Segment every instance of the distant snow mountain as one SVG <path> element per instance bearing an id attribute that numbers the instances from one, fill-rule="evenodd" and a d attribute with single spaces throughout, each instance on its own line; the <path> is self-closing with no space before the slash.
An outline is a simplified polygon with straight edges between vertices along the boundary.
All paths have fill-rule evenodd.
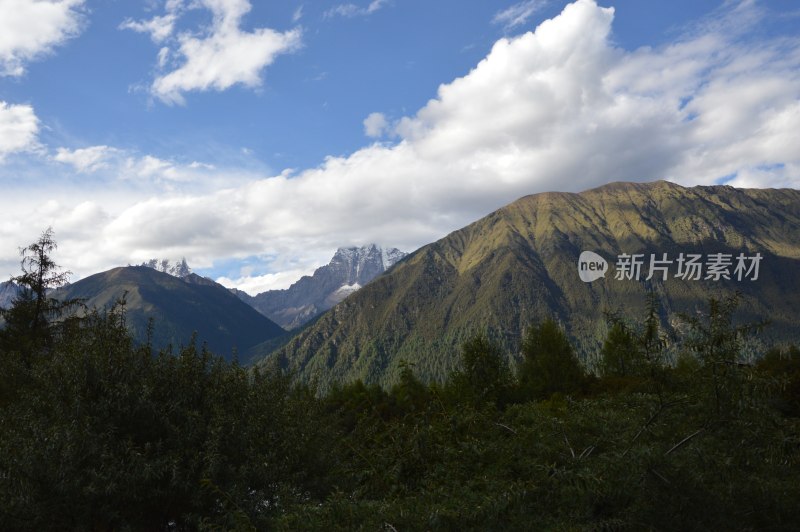
<path id="1" fill-rule="evenodd" d="M 19 286 L 10 281 L 0 283 L 0 308 L 10 308 L 14 298 L 18 296 L 20 292 Z"/>
<path id="2" fill-rule="evenodd" d="M 272 290 L 253 296 L 238 290 L 232 290 L 238 297 L 272 320 L 287 329 L 297 328 L 335 305 L 401 260 L 407 254 L 395 248 L 384 249 L 374 244 L 361 247 L 339 248 L 332 259 L 328 264 L 317 269 L 312 276 L 305 276 L 285 290 Z"/>
<path id="3" fill-rule="evenodd" d="M 175 277 L 182 279 L 187 277 L 192 273 L 191 269 L 188 265 L 184 257 L 180 262 L 171 263 L 170 259 L 152 259 L 141 264 L 140 266 L 148 267 L 160 272 L 169 274 Z"/>

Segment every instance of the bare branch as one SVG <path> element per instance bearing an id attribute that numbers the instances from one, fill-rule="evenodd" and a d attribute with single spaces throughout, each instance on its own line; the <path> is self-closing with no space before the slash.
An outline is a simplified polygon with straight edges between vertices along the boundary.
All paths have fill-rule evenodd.
<path id="1" fill-rule="evenodd" d="M 509 431 L 516 435 L 518 433 L 513 429 L 504 424 L 497 422 L 494 423 L 494 424 L 500 427 L 504 428 Z"/>
<path id="2" fill-rule="evenodd" d="M 703 428 L 698 429 L 698 430 L 686 437 L 675 445 L 665 453 L 665 457 L 671 453 L 682 446 L 693 438 L 698 435 L 706 429 Z"/>

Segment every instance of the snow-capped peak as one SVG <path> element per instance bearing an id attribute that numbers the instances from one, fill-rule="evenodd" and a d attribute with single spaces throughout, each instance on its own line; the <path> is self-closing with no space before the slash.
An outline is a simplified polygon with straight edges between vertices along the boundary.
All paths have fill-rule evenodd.
<path id="1" fill-rule="evenodd" d="M 408 254 L 395 248 L 389 248 L 387 249 L 382 249 L 381 254 L 384 270 L 386 270 L 392 266 Z"/>
<path id="2" fill-rule="evenodd" d="M 140 265 L 154 269 L 161 272 L 169 274 L 182 279 L 193 273 L 191 269 L 188 265 L 185 258 L 181 258 L 183 259 L 172 264 L 169 259 L 154 259 L 144 262 Z"/>

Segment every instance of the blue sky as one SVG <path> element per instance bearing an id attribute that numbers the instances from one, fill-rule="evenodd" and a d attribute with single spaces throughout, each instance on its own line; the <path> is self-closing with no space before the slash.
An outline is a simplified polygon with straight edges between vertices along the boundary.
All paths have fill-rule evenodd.
<path id="1" fill-rule="evenodd" d="M 336 247 L 376 242 L 411 251 L 523 195 L 548 190 L 578 191 L 612 181 L 669 179 L 685 185 L 727 183 L 739 186 L 800 186 L 800 8 L 794 1 L 521 1 L 382 0 L 341 2 L 214 0 L 91 1 L 0 0 L 0 184 L 5 192 L 0 227 L 0 274 L 17 272 L 17 249 L 51 224 L 60 243 L 59 262 L 79 276 L 153 257 L 186 258 L 199 272 L 253 292 L 286 285 L 329 259 Z"/>

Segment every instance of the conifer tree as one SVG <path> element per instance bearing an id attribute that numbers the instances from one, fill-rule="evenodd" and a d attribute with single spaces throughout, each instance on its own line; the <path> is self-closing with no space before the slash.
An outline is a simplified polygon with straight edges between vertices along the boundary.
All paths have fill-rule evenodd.
<path id="1" fill-rule="evenodd" d="M 511 386 L 511 376 L 503 359 L 503 352 L 497 344 L 489 340 L 485 334 L 479 334 L 464 342 L 462 349 L 462 369 L 452 377 L 459 395 L 467 395 L 468 399 L 478 404 L 485 402 L 501 403 Z"/>
<path id="2" fill-rule="evenodd" d="M 545 398 L 554 393 L 568 393 L 576 391 L 581 385 L 584 375 L 583 371 L 571 345 L 564 332 L 553 319 L 548 319 L 540 325 L 532 327 L 527 332 L 522 348 L 524 359 L 520 368 L 520 382 L 522 390 L 536 398 Z"/>
<path id="3" fill-rule="evenodd" d="M 20 287 L 20 294 L 13 300 L 11 308 L 0 310 L 0 314 L 6 323 L 0 333 L 0 349 L 6 352 L 16 352 L 20 354 L 25 364 L 29 365 L 30 359 L 36 351 L 52 347 L 58 321 L 70 309 L 81 303 L 77 300 L 63 301 L 51 297 L 51 291 L 65 285 L 71 272 L 61 270 L 52 257 L 52 252 L 57 248 L 52 228 L 48 227 L 35 242 L 26 247 L 20 249 L 22 273 L 10 280 Z"/>

